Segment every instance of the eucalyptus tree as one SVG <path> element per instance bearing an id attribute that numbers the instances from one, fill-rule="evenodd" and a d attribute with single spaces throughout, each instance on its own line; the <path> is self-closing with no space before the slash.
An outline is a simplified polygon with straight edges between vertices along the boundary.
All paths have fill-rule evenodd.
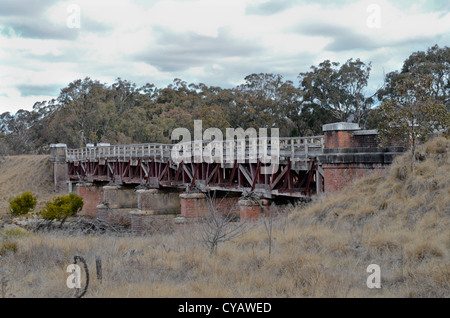
<path id="1" fill-rule="evenodd" d="M 311 66 L 311 71 L 305 72 L 299 74 L 300 87 L 304 93 L 304 101 L 305 105 L 315 105 L 329 112 L 334 118 L 345 122 L 351 120 L 359 124 L 373 102 L 373 96 L 366 94 L 365 90 L 368 84 L 371 68 L 371 63 L 366 64 L 359 59 L 350 59 L 340 66 L 339 62 L 324 61 L 317 66 Z"/>
<path id="2" fill-rule="evenodd" d="M 380 114 L 383 119 L 379 123 L 379 136 L 383 144 L 397 143 L 411 149 L 411 170 L 414 171 L 416 150 L 418 143 L 423 142 L 430 138 L 433 134 L 449 130 L 450 126 L 450 113 L 441 100 L 435 98 L 434 91 L 433 77 L 429 75 L 420 75 L 404 74 L 401 80 L 397 80 L 389 97 L 384 99 L 379 110 Z"/>

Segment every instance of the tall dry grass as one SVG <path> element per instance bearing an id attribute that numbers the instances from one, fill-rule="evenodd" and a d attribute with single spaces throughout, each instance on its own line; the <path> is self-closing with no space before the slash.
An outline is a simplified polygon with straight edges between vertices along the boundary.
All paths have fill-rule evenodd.
<path id="1" fill-rule="evenodd" d="M 1 231 L 2 242 L 17 242 L 17 251 L 5 252 L 0 261 L 0 276 L 8 280 L 8 297 L 73 297 L 74 291 L 66 288 L 66 266 L 72 263 L 75 255 L 82 255 L 88 263 L 91 274 L 87 297 L 450 297 L 450 160 L 449 155 L 450 141 L 438 138 L 420 148 L 415 173 L 410 172 L 409 155 L 398 157 L 383 176 L 373 175 L 357 181 L 337 195 L 318 198 L 308 206 L 297 207 L 275 217 L 272 232 L 271 251 L 269 255 L 269 236 L 262 219 L 251 225 L 243 235 L 231 241 L 221 243 L 213 256 L 201 243 L 201 227 L 194 224 L 173 234 L 138 237 L 126 236 L 67 236 L 62 232 L 47 234 L 29 233 L 17 236 Z M 369 274 L 366 270 L 369 264 L 378 264 L 381 269 L 381 289 L 369 289 L 366 284 Z M 98 255 L 102 259 L 103 281 L 97 281 L 95 275 L 95 259 Z"/>
<path id="2" fill-rule="evenodd" d="M 37 197 L 38 201 L 37 210 L 44 206 L 45 202 L 51 200 L 55 195 L 53 188 L 53 176 L 51 164 L 48 155 L 19 155 L 17 156 L 5 156 L 0 162 L 0 216 L 5 215 L 9 206 L 8 199 L 16 197 L 26 191 L 32 191 Z"/>

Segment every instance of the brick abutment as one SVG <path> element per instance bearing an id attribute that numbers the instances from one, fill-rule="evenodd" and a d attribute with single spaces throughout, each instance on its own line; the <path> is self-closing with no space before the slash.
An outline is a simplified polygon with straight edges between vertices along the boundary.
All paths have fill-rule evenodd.
<path id="1" fill-rule="evenodd" d="M 215 213 L 221 217 L 226 217 L 234 221 L 255 221 L 262 216 L 268 216 L 271 200 L 264 199 L 256 200 L 243 200 L 238 196 L 225 196 L 212 198 L 209 194 L 201 193 L 185 193 L 178 191 L 151 189 L 135 189 L 118 186 L 97 186 L 93 184 L 81 184 L 77 185 L 77 194 L 81 196 L 85 204 L 79 215 L 97 219 L 113 224 L 123 225 L 130 228 L 135 235 L 140 235 L 158 233 L 170 233 L 194 223 L 198 220 L 209 217 L 210 213 Z"/>
<path id="2" fill-rule="evenodd" d="M 336 123 L 323 125 L 324 137 L 324 146 L 323 153 L 318 159 L 322 166 L 324 179 L 324 192 L 329 193 L 334 193 L 338 192 L 356 180 L 373 173 L 383 174 L 385 170 L 393 161 L 395 156 L 405 151 L 402 147 L 394 146 L 379 147 L 378 134 L 377 130 L 361 130 L 357 124 L 351 123 Z"/>

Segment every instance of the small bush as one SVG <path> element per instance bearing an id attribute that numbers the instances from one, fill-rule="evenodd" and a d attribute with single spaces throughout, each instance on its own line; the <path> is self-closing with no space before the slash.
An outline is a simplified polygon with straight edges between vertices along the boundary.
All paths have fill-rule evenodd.
<path id="1" fill-rule="evenodd" d="M 41 210 L 40 214 L 44 219 L 51 220 L 64 221 L 68 217 L 74 215 L 82 209 L 83 205 L 83 201 L 81 197 L 72 193 L 68 194 L 70 195 L 56 197 L 53 201 L 47 202 L 45 208 Z"/>
<path id="2" fill-rule="evenodd" d="M 450 141 L 443 137 L 437 137 L 432 140 L 425 145 L 425 150 L 427 153 L 438 154 L 442 154 L 447 152 L 450 147 Z"/>
<path id="3" fill-rule="evenodd" d="M 24 237 L 28 235 L 27 231 L 26 230 L 21 228 L 16 227 L 14 228 L 10 228 L 6 229 L 1 232 L 0 231 L 0 236 L 6 239 L 19 239 Z"/>
<path id="4" fill-rule="evenodd" d="M 13 216 L 19 216 L 27 214 L 32 211 L 35 207 L 37 203 L 37 198 L 29 191 L 27 191 L 18 196 L 13 199 L 9 200 L 10 207 L 9 208 L 9 213 Z"/>
<path id="5" fill-rule="evenodd" d="M 15 253 L 16 252 L 17 252 L 18 246 L 16 242 L 8 241 L 4 241 L 6 242 L 2 242 L 0 246 L 0 255 L 4 255 L 9 252 Z"/>

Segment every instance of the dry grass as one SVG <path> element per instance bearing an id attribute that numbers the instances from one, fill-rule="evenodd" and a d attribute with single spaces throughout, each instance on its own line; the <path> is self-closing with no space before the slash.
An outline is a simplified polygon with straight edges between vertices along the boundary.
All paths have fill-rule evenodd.
<path id="1" fill-rule="evenodd" d="M 21 194 L 26 191 L 31 191 L 38 197 L 38 204 L 37 209 L 43 206 L 43 204 L 53 198 L 55 194 L 53 191 L 53 183 L 52 170 L 48 155 L 20 155 L 18 156 L 10 156 L 4 157 L 0 163 L 0 215 L 4 215 L 7 211 L 9 206 L 8 199 Z"/>
<path id="2" fill-rule="evenodd" d="M 89 236 L 67 237 L 62 234 L 33 234 L 21 235 L 2 232 L 4 242 L 17 242 L 17 252 L 5 252 L 0 262 L 0 276 L 7 277 L 10 296 L 23 297 L 73 297 L 74 291 L 66 288 L 66 266 L 73 262 L 74 255 L 81 255 L 87 260 L 91 274 L 90 285 L 86 297 L 346 297 L 450 297 L 450 160 L 449 156 L 450 140 L 436 139 L 420 149 L 420 158 L 415 173 L 411 173 L 407 155 L 398 158 L 384 176 L 373 175 L 358 181 L 337 195 L 319 198 L 309 206 L 295 209 L 275 219 L 272 236 L 272 254 L 268 253 L 268 236 L 262 221 L 253 224 L 243 236 L 220 244 L 216 254 L 211 255 L 199 242 L 200 228 L 192 225 L 185 231 L 179 231 L 171 235 L 158 235 L 143 237 Z M 381 289 L 368 289 L 366 267 L 371 264 L 379 264 L 381 269 Z M 95 279 L 95 258 L 101 256 L 103 267 L 103 283 Z"/>

